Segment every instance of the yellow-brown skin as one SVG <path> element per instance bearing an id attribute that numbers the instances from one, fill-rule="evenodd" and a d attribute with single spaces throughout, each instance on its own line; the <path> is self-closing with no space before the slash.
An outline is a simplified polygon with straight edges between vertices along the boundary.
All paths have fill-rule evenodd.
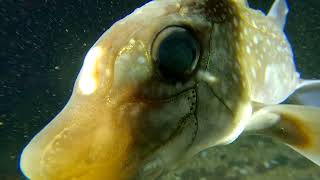
<path id="1" fill-rule="evenodd" d="M 232 24 L 233 20 L 238 18 L 237 12 L 238 6 L 243 6 L 242 2 L 234 0 L 227 1 L 223 0 L 200 1 L 190 0 L 179 1 L 171 0 L 163 0 L 150 3 L 114 25 L 97 41 L 90 51 L 99 51 L 98 55 L 87 57 L 75 84 L 72 96 L 66 106 L 30 143 L 25 149 L 21 157 L 21 168 L 26 176 L 33 180 L 88 179 L 94 180 L 107 179 L 133 179 L 137 177 L 151 177 L 159 174 L 168 166 L 172 164 L 186 154 L 193 154 L 205 148 L 215 145 L 231 142 L 238 136 L 244 127 L 241 123 L 243 119 L 247 119 L 251 112 L 246 85 L 247 81 L 240 72 L 241 65 L 234 43 L 238 41 L 237 27 Z M 195 71 L 188 77 L 186 81 L 173 84 L 162 77 L 157 68 L 157 64 L 152 57 L 152 44 L 158 33 L 169 26 L 179 26 L 190 30 L 198 40 L 201 49 L 199 62 Z M 207 77 L 198 75 L 199 72 L 207 72 L 216 78 L 217 82 L 209 82 Z M 88 72 L 85 66 L 90 57 L 94 57 L 95 62 Z M 93 86 L 87 90 L 85 86 L 87 82 Z M 228 50 L 221 44 L 222 42 L 228 45 Z M 155 161 L 155 167 L 147 165 Z M 238 90 L 225 92 L 230 89 Z"/>

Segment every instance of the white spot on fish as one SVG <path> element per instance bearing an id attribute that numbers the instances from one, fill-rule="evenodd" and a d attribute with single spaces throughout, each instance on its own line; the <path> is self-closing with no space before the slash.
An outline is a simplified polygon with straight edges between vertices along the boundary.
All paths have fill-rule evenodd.
<path id="1" fill-rule="evenodd" d="M 136 41 L 134 39 L 130 39 L 129 44 L 135 44 Z"/>
<path id="2" fill-rule="evenodd" d="M 271 79 L 272 73 L 272 69 L 271 68 L 273 67 L 267 66 L 266 70 L 265 71 L 265 81 L 268 83 Z"/>
<path id="3" fill-rule="evenodd" d="M 85 95 L 89 95 L 93 93 L 96 89 L 96 82 L 93 78 L 89 77 L 85 77 L 80 81 L 79 85 L 81 92 Z"/>
<path id="4" fill-rule="evenodd" d="M 257 61 L 258 67 L 262 68 L 260 67 L 262 67 L 261 59 L 258 59 Z"/>
<path id="5" fill-rule="evenodd" d="M 210 84 L 215 83 L 219 80 L 218 79 L 210 73 L 209 72 L 199 71 L 197 75 L 198 79 L 199 79 L 206 82 Z"/>
<path id="6" fill-rule="evenodd" d="M 236 42 L 235 45 L 236 45 L 236 49 L 239 50 L 240 50 L 240 47 L 239 42 Z"/>
<path id="7" fill-rule="evenodd" d="M 252 19 L 252 24 L 254 28 L 258 28 L 255 21 L 253 20 Z"/>
<path id="8" fill-rule="evenodd" d="M 266 53 L 267 51 L 267 50 L 264 46 L 263 48 L 263 52 Z"/>
<path id="9" fill-rule="evenodd" d="M 263 29 L 261 30 L 265 32 L 266 30 L 267 32 L 267 28 L 264 26 L 263 25 L 261 29 Z"/>
<path id="10" fill-rule="evenodd" d="M 110 77 L 111 75 L 111 70 L 110 69 L 106 69 L 105 73 L 106 77 Z"/>
<path id="11" fill-rule="evenodd" d="M 268 38 L 267 40 L 267 44 L 270 46 L 271 46 L 271 42 Z"/>
<path id="12" fill-rule="evenodd" d="M 230 8 L 228 8 L 229 14 L 232 15 L 233 15 L 233 10 Z"/>
<path id="13" fill-rule="evenodd" d="M 249 54 L 251 54 L 251 48 L 248 46 L 246 46 L 246 52 Z"/>
<path id="14" fill-rule="evenodd" d="M 217 12 L 216 8 L 214 6 L 213 11 L 216 12 Z"/>
<path id="15" fill-rule="evenodd" d="M 237 19 L 235 18 L 233 18 L 233 23 L 235 27 L 238 27 L 239 24 Z"/>
<path id="16" fill-rule="evenodd" d="M 141 65 L 146 63 L 146 59 L 142 56 L 138 57 L 138 63 L 141 64 Z"/>
<path id="17" fill-rule="evenodd" d="M 246 29 L 244 29 L 244 33 L 247 37 L 248 33 L 248 30 Z"/>
<path id="18" fill-rule="evenodd" d="M 251 73 L 254 79 L 258 78 L 257 77 L 256 71 L 254 67 L 251 68 Z"/>
<path id="19" fill-rule="evenodd" d="M 97 86 L 97 80 L 95 76 L 94 76 L 97 70 L 96 68 L 96 64 L 98 59 L 101 55 L 102 51 L 101 52 L 101 48 L 97 47 L 93 47 L 95 48 L 90 49 L 85 58 L 83 68 L 82 68 L 80 77 L 79 82 L 79 87 L 81 92 L 86 95 L 90 95 L 91 94 L 96 90 Z"/>
<path id="20" fill-rule="evenodd" d="M 259 42 L 259 40 L 257 36 L 255 35 L 253 38 L 255 44 L 258 44 Z"/>
<path id="21" fill-rule="evenodd" d="M 232 77 L 235 82 L 239 82 L 239 78 L 238 78 L 237 74 L 233 73 L 232 76 Z"/>

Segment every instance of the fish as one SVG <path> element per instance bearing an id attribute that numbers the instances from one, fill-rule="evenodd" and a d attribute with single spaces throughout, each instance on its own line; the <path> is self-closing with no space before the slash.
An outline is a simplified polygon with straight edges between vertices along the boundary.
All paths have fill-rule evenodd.
<path id="1" fill-rule="evenodd" d="M 251 8 L 246 0 L 154 0 L 137 9 L 131 14 L 116 23 L 106 31 L 88 51 L 79 74 L 75 82 L 72 94 L 66 105 L 50 123 L 36 135 L 24 149 L 20 158 L 20 169 L 26 177 L 32 180 L 46 180 L 85 179 L 100 180 L 154 179 L 175 168 L 201 151 L 211 147 L 230 144 L 244 133 L 274 138 L 295 150 L 316 164 L 320 166 L 320 110 L 315 99 L 312 103 L 312 92 L 320 92 L 320 80 L 304 80 L 296 70 L 293 51 L 284 31 L 288 9 L 286 0 L 275 0 L 268 14 Z M 285 103 L 288 99 L 292 99 L 291 104 Z"/>

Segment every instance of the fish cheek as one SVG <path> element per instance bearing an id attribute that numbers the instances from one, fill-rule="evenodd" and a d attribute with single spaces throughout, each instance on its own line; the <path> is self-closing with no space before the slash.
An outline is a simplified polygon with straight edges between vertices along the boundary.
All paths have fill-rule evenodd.
<path id="1" fill-rule="evenodd" d="M 200 74 L 198 77 L 199 82 L 197 90 L 198 95 L 197 114 L 199 124 L 199 128 L 195 144 L 195 152 L 198 152 L 206 148 L 220 144 L 224 144 L 232 142 L 237 137 L 243 128 L 243 114 L 247 115 L 250 110 L 246 103 L 248 102 L 247 80 L 245 79 L 244 72 L 241 72 L 241 66 L 239 62 L 240 58 L 237 48 L 237 43 L 239 39 L 237 24 L 232 21 L 238 22 L 238 18 L 234 15 L 233 20 L 230 15 L 225 21 L 213 24 L 213 26 L 210 38 L 210 45 L 205 51 L 202 61 L 202 65 L 199 69 Z M 244 104 L 246 108 L 241 108 Z"/>
<path id="2" fill-rule="evenodd" d="M 162 99 L 144 99 L 137 102 L 124 104 L 121 108 L 125 111 L 124 115 L 126 116 L 131 115 L 136 117 L 127 119 L 133 119 L 137 122 L 128 122 L 134 125 L 130 125 L 132 134 L 134 138 L 134 143 L 135 155 L 131 161 L 142 161 L 141 167 L 139 173 L 142 177 L 150 175 L 156 171 L 164 169 L 171 165 L 185 153 L 192 142 L 194 135 L 196 132 L 196 128 L 193 128 L 195 123 L 194 113 L 195 111 L 195 100 L 196 98 L 194 89 L 187 89 L 181 93 L 170 98 Z M 189 124 L 192 124 L 187 133 L 185 133 L 185 128 L 189 126 Z M 150 163 L 154 163 L 155 164 L 149 167 Z"/>
<path id="3" fill-rule="evenodd" d="M 197 109 L 196 114 L 198 122 L 198 130 L 196 138 L 193 147 L 192 152 L 196 153 L 200 151 L 209 147 L 217 145 L 221 139 L 222 139 L 228 134 L 231 127 L 233 116 L 229 109 L 215 93 L 210 86 L 206 83 L 199 83 L 197 89 L 198 94 L 197 99 Z"/>

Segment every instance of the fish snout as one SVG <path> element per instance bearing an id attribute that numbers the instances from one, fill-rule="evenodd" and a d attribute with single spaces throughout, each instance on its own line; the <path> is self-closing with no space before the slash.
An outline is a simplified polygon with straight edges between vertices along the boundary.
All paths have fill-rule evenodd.
<path id="1" fill-rule="evenodd" d="M 134 166 L 132 162 L 130 166 L 126 164 L 134 157 L 135 150 L 133 146 L 132 129 L 132 124 L 123 122 L 127 121 L 124 116 L 116 112 L 110 107 L 99 105 L 95 107 L 88 107 L 88 104 L 76 105 L 69 103 L 62 112 L 57 115 L 40 133 L 36 135 L 23 151 L 20 161 L 20 167 L 25 176 L 32 180 L 49 179 L 70 179 L 74 178 L 81 179 L 126 179 L 126 176 L 131 176 L 130 172 Z"/>
<path id="2" fill-rule="evenodd" d="M 20 167 L 23 173 L 29 178 L 33 180 L 42 179 L 70 179 L 74 178 L 81 179 L 125 179 L 130 176 L 139 163 L 135 158 L 140 151 L 135 145 L 137 138 L 134 134 L 141 129 L 141 123 L 137 119 L 138 116 L 142 118 L 141 111 L 136 110 L 144 103 L 132 103 L 135 92 L 139 90 L 142 83 L 150 77 L 152 73 L 152 65 L 146 54 L 142 44 L 138 42 L 132 41 L 115 56 L 109 55 L 104 46 L 98 43 L 89 50 L 80 73 L 75 84 L 72 96 L 65 107 L 41 132 L 36 135 L 23 151 L 20 161 Z"/>

